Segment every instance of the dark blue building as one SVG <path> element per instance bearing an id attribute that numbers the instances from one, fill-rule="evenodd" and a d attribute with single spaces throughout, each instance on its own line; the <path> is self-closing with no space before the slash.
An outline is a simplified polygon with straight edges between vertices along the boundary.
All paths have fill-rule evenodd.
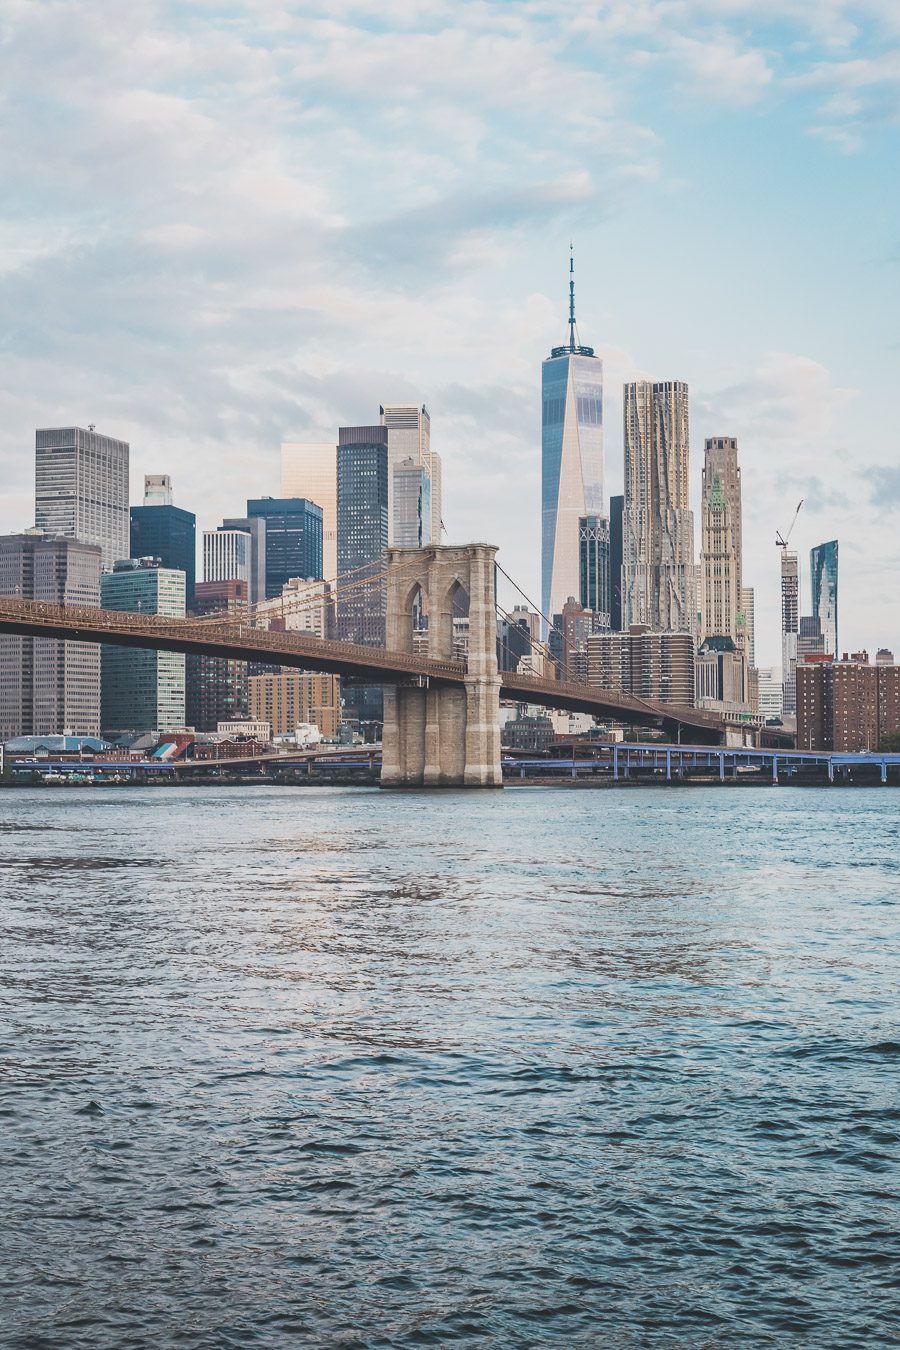
<path id="1" fill-rule="evenodd" d="M 185 602 L 188 609 L 192 608 L 196 578 L 196 517 L 193 513 L 171 505 L 160 504 L 130 507 L 130 554 L 131 558 L 158 557 L 163 568 L 175 569 L 185 572 Z"/>
<path id="2" fill-rule="evenodd" d="M 321 579 L 323 574 L 323 512 L 320 506 L 304 498 L 264 498 L 247 501 L 247 517 L 265 520 L 265 598 L 279 597 L 285 584 L 292 578 Z"/>
<path id="3" fill-rule="evenodd" d="M 384 645 L 386 622 L 386 586 L 383 576 L 383 556 L 388 544 L 388 430 L 387 426 L 340 427 L 337 451 L 337 564 L 336 617 L 338 638 L 368 645 Z M 383 716 L 382 688 L 360 685 L 348 680 L 343 682 L 346 709 L 355 709 L 363 732 L 369 740 L 378 736 Z M 372 585 L 355 585 L 364 581 L 371 573 Z M 349 591 L 346 583 L 354 583 L 355 589 Z"/>
<path id="4" fill-rule="evenodd" d="M 624 495 L 610 497 L 609 534 L 609 585 L 610 607 L 610 630 L 616 632 L 622 631 L 622 584 Z"/>

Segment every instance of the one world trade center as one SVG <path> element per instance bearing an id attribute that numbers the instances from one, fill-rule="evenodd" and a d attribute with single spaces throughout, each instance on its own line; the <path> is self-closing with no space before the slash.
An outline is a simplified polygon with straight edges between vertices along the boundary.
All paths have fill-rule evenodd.
<path id="1" fill-rule="evenodd" d="M 544 616 L 552 622 L 570 596 L 580 598 L 579 519 L 586 516 L 605 516 L 603 489 L 603 409 L 602 362 L 591 347 L 579 345 L 575 316 L 574 293 L 574 262 L 570 255 L 568 344 L 554 348 L 542 365 L 542 606 Z"/>

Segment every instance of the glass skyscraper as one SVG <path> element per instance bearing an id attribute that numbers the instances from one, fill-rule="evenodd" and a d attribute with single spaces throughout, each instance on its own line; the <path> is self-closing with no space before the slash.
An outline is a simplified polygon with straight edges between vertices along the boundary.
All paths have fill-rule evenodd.
<path id="1" fill-rule="evenodd" d="M 190 608 L 193 602 L 196 577 L 196 517 L 193 513 L 170 504 L 153 504 L 130 507 L 130 558 L 157 557 L 164 568 L 185 572 L 186 605 Z"/>
<path id="2" fill-rule="evenodd" d="M 280 595 L 283 587 L 291 578 L 320 579 L 323 575 L 323 512 L 321 506 L 303 498 L 265 498 L 247 501 L 247 517 L 265 519 L 265 591 L 267 599 Z"/>
<path id="3" fill-rule="evenodd" d="M 99 433 L 92 426 L 87 429 L 77 427 L 37 429 L 36 437 L 36 526 L 51 535 L 60 535 L 99 545 L 102 551 L 102 568 L 111 569 L 116 561 L 129 557 L 129 444 Z"/>
<path id="4" fill-rule="evenodd" d="M 579 522 L 582 517 L 603 515 L 603 364 L 592 348 L 578 344 L 574 308 L 574 265 L 570 257 L 569 310 L 569 339 L 566 345 L 553 348 L 542 366 L 542 608 L 546 617 L 561 612 L 568 598 L 580 595 Z"/>
<path id="5" fill-rule="evenodd" d="M 101 729 L 112 737 L 126 733 L 180 728 L 185 725 L 185 656 L 179 653 L 103 645 L 101 662 Z M 100 605 L 105 609 L 183 618 L 185 614 L 185 577 L 183 571 L 158 567 L 141 560 L 122 560 L 100 579 Z"/>
<path id="6" fill-rule="evenodd" d="M 832 540 L 813 547 L 810 554 L 810 569 L 813 617 L 819 620 L 824 641 L 824 652 L 838 658 L 838 540 Z"/>

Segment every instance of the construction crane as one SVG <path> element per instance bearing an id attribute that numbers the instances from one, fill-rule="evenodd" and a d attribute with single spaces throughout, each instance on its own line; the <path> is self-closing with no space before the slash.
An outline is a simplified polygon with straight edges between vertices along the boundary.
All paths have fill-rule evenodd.
<path id="1" fill-rule="evenodd" d="M 783 537 L 780 531 L 776 531 L 776 545 L 783 549 L 787 549 L 789 540 L 797 520 L 801 508 L 805 499 L 801 499 L 798 504 L 789 528 L 786 535 Z"/>

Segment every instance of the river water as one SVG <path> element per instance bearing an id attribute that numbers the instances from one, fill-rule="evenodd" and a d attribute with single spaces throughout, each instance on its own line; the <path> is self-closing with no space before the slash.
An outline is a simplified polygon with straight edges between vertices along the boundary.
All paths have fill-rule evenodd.
<path id="1" fill-rule="evenodd" d="M 338 1346 L 879 1347 L 898 1343 L 900 794 L 890 790 L 646 788 L 606 791 L 524 788 L 492 793 L 387 794 L 360 788 L 30 789 L 0 792 L 0 1270 L 4 1349 Z"/>

